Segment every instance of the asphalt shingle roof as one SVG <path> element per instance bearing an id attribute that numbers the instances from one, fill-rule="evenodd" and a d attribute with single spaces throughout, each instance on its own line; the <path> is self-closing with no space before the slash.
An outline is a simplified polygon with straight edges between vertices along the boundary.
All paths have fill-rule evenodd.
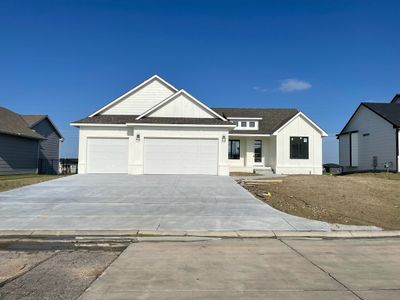
<path id="1" fill-rule="evenodd" d="M 211 108 L 216 112 L 226 118 L 233 117 L 244 118 L 263 118 L 259 122 L 259 129 L 242 131 L 236 130 L 231 130 L 231 133 L 252 134 L 272 134 L 294 116 L 298 113 L 298 109 L 269 109 L 247 108 Z M 225 125 L 233 123 L 214 118 L 178 118 L 156 117 L 149 117 L 136 120 L 139 115 L 97 115 L 92 117 L 88 117 L 74 122 L 72 123 L 107 124 L 145 123 L 162 124 L 193 124 L 216 125 Z"/>
<path id="2" fill-rule="evenodd" d="M 89 117 L 73 122 L 74 123 L 79 123 L 102 124 L 117 124 L 136 123 L 167 124 L 184 124 L 217 125 L 228 125 L 233 123 L 214 118 L 180 118 L 158 117 L 150 117 L 144 118 L 137 120 L 138 115 L 97 115 L 93 117 Z"/>
<path id="3" fill-rule="evenodd" d="M 20 115 L 0 106 L 0 132 L 6 134 L 24 137 L 34 139 L 45 139 L 45 138 L 30 128 L 29 129 L 29 125 Z"/>
<path id="4" fill-rule="evenodd" d="M 392 124 L 397 127 L 400 127 L 400 104 L 398 103 L 375 103 L 363 102 L 362 104 L 373 111 Z"/>
<path id="5" fill-rule="evenodd" d="M 25 121 L 28 125 L 30 127 L 31 127 L 35 125 L 48 116 L 46 115 L 20 115 Z"/>
<path id="6" fill-rule="evenodd" d="M 212 108 L 213 110 L 227 118 L 231 117 L 236 118 L 262 118 L 262 120 L 259 120 L 259 130 L 241 130 L 243 131 L 236 130 L 232 130 L 231 133 L 256 134 L 271 134 L 282 126 L 300 111 L 296 109 L 282 109 L 252 108 Z"/>

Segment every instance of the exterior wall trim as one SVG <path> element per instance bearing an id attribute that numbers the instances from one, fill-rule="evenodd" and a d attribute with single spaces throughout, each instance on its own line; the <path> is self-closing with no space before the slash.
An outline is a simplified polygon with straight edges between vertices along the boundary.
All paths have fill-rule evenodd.
<path id="1" fill-rule="evenodd" d="M 303 113 L 301 112 L 299 112 L 289 120 L 274 132 L 273 135 L 276 135 L 289 124 L 298 117 L 300 116 L 304 118 L 314 126 L 320 132 L 322 136 L 328 136 L 328 134 L 320 127 Z"/>

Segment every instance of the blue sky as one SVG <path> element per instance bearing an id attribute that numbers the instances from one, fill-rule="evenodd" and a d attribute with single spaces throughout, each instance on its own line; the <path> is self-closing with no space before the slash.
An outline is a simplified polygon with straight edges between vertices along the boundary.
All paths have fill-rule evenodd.
<path id="1" fill-rule="evenodd" d="M 158 74 L 179 88 L 183 88 L 211 107 L 269 107 L 298 108 L 324 128 L 330 135 L 324 142 L 324 161 L 336 161 L 338 151 L 335 136 L 349 118 L 360 101 L 387 101 L 400 91 L 400 27 L 398 17 L 400 1 L 299 1 L 172 1 L 0 1 L 0 105 L 20 113 L 49 114 L 66 137 L 62 149 L 62 156 L 77 156 L 78 130 L 69 126 L 70 122 L 84 117 L 151 75 Z"/>

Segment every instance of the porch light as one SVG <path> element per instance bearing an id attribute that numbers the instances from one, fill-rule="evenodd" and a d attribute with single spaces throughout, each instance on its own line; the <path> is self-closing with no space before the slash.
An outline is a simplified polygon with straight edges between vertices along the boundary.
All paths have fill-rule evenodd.
<path id="1" fill-rule="evenodd" d="M 226 136 L 224 134 L 222 137 L 222 142 L 226 142 Z"/>
<path id="2" fill-rule="evenodd" d="M 136 137 L 136 141 L 140 141 L 140 134 L 137 134 Z"/>

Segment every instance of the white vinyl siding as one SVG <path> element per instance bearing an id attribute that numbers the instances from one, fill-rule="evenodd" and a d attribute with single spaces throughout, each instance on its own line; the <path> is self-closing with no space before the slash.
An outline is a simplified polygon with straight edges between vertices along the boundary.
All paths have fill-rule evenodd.
<path id="1" fill-rule="evenodd" d="M 156 139 L 146 138 L 144 142 L 144 174 L 202 174 L 217 175 L 218 171 L 218 140 L 208 139 L 167 139 L 160 138 Z"/>
<path id="2" fill-rule="evenodd" d="M 128 173 L 128 139 L 124 138 L 89 138 L 87 142 L 87 173 Z"/>
<path id="3" fill-rule="evenodd" d="M 214 118 L 215 116 L 205 109 L 190 99 L 186 95 L 182 94 L 178 96 L 170 101 L 158 108 L 148 116 L 153 117 L 166 117 L 189 118 Z"/>
<path id="4" fill-rule="evenodd" d="M 385 170 L 384 165 L 385 161 L 391 164 L 391 170 L 394 170 L 396 166 L 396 131 L 391 124 L 375 113 L 367 108 L 361 106 L 344 130 L 346 132 L 358 131 L 358 166 L 353 167 L 349 167 L 349 161 L 347 161 L 346 156 L 350 156 L 349 144 L 347 140 L 349 135 L 347 134 L 339 137 L 340 157 L 340 165 L 344 167 L 344 172 L 374 170 L 373 161 L 373 157 L 377 156 L 377 170 Z"/>
<path id="5" fill-rule="evenodd" d="M 173 94 L 174 94 L 174 91 L 158 80 L 155 79 L 146 85 L 126 97 L 103 112 L 101 114 L 108 115 L 139 115 L 143 113 L 167 98 Z"/>

